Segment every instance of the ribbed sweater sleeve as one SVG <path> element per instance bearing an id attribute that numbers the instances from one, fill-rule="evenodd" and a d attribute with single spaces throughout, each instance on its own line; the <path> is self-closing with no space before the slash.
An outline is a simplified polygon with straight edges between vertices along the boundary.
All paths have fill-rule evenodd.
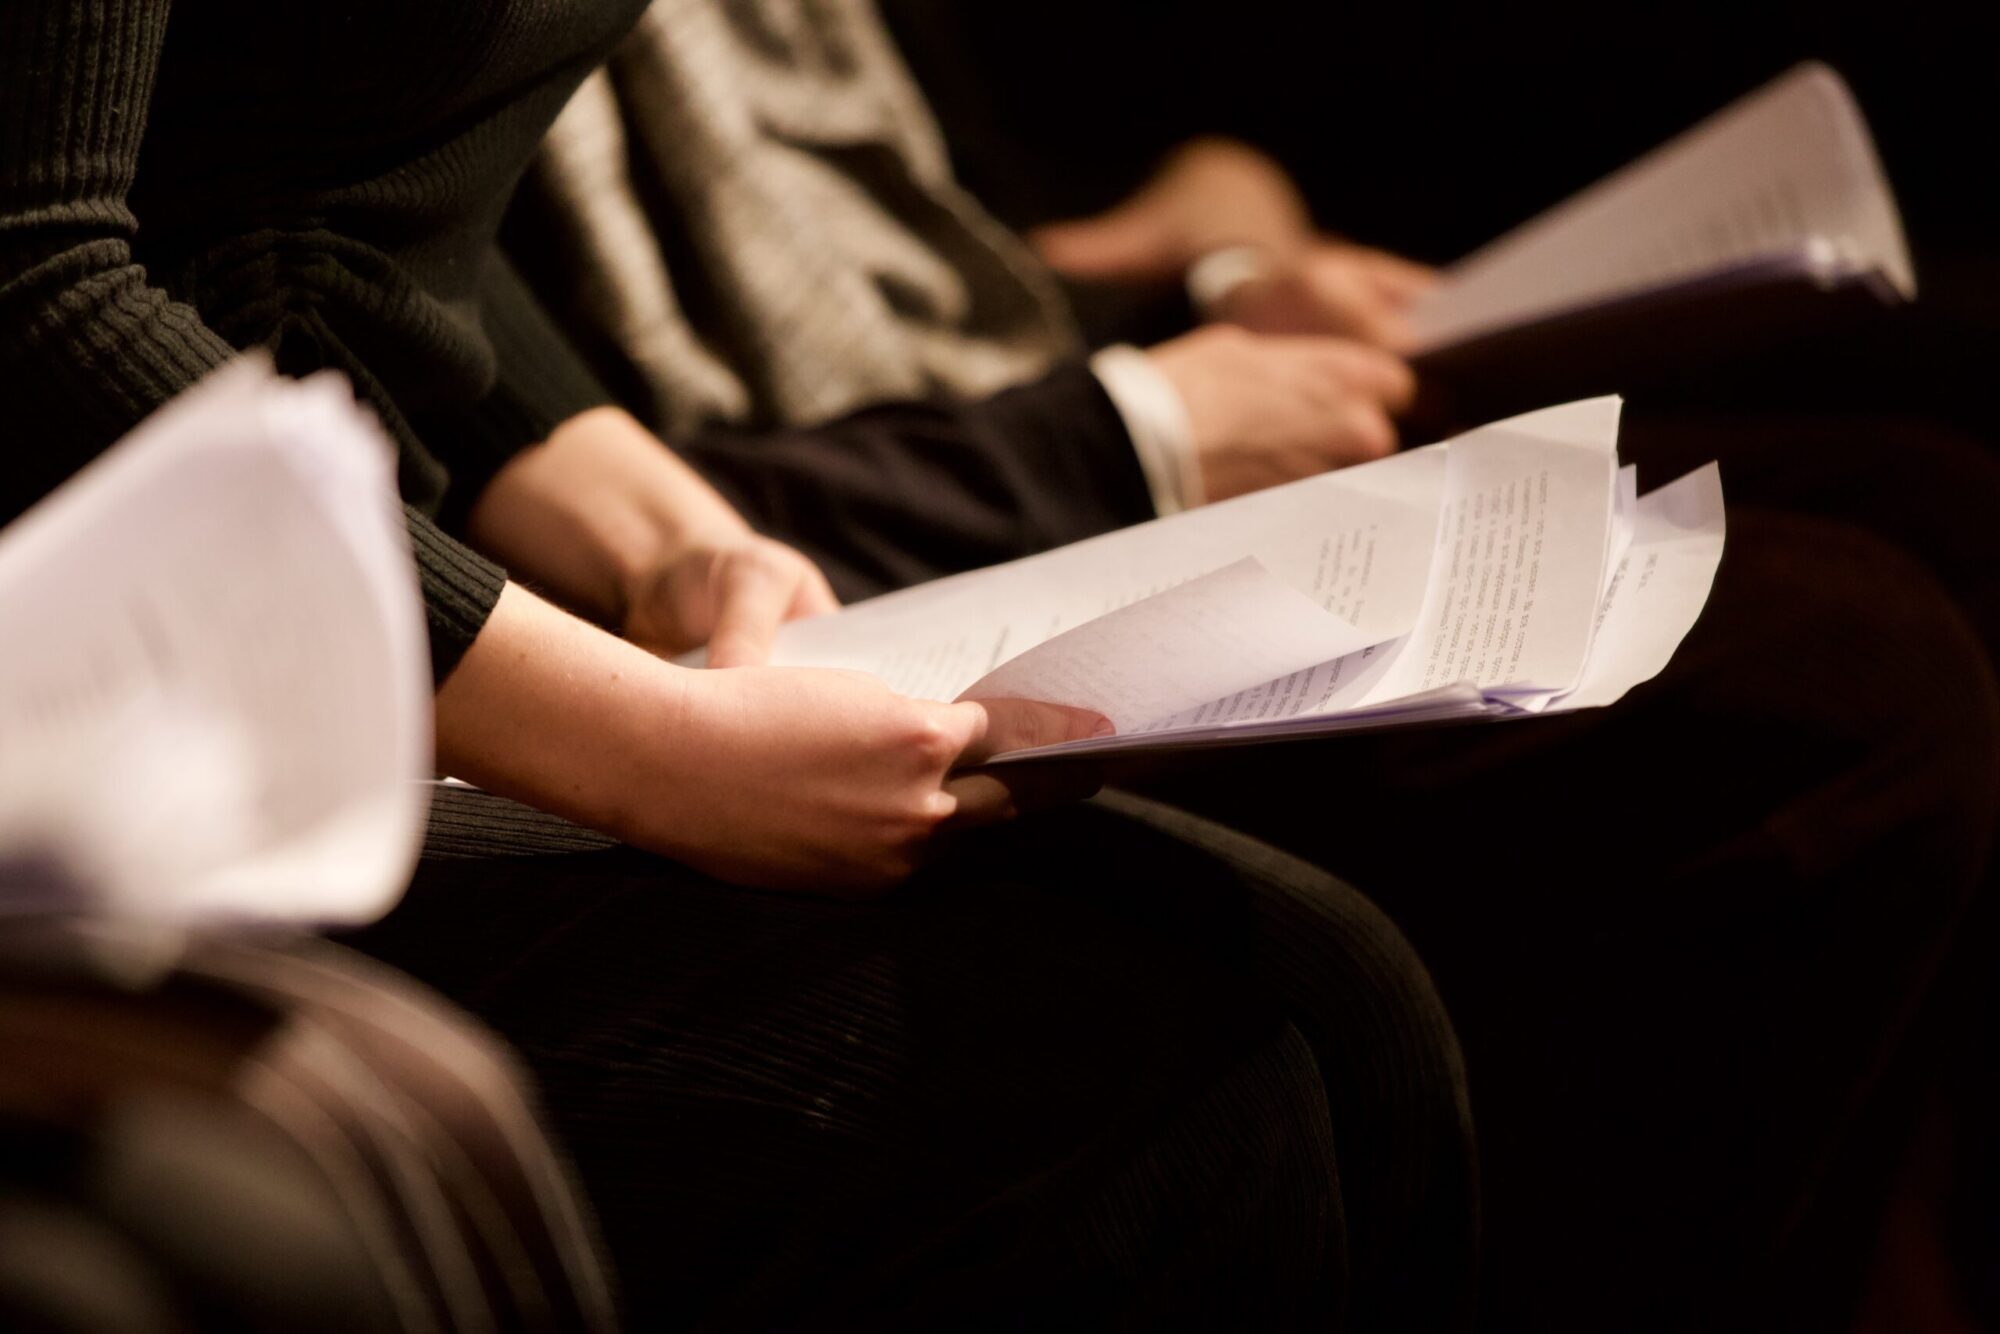
<path id="1" fill-rule="evenodd" d="M 422 588 L 434 682 L 440 686 L 469 647 L 492 612 L 507 578 L 503 569 L 447 534 L 430 518 L 406 504 L 405 515 Z"/>
<path id="2" fill-rule="evenodd" d="M 160 405 L 235 354 L 235 349 L 205 324 L 198 312 L 153 284 L 132 254 L 139 222 L 128 205 L 170 7 L 166 0 L 8 0 L 0 6 L 0 397 L 9 418 L 0 436 L 0 522 L 26 509 Z M 413 512 L 412 537 L 430 621 L 434 674 L 441 681 L 462 654 L 495 602 L 505 575 Z"/>
<path id="3" fill-rule="evenodd" d="M 152 285 L 131 254 L 137 221 L 127 206 L 169 7 L 159 0 L 10 0 L 0 7 L 0 397 L 17 429 L 7 433 L 5 491 L 10 516 L 56 485 L 160 404 L 233 355 L 233 348 L 204 325 L 198 314 Z"/>
<path id="4" fill-rule="evenodd" d="M 615 401 L 555 324 L 508 260 L 495 246 L 489 253 L 481 293 L 482 328 L 495 353 L 497 376 L 491 393 L 469 410 L 423 426 L 425 443 L 451 466 L 452 481 L 442 522 L 457 529 L 470 505 L 498 469 L 519 450 L 547 439 L 557 426 L 586 410 Z"/>

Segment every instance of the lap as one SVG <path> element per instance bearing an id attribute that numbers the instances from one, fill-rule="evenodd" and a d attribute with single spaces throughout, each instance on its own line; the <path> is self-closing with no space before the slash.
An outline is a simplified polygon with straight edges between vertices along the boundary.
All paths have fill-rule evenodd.
<path id="1" fill-rule="evenodd" d="M 1956 426 L 1904 412 L 1769 411 L 1735 415 L 1686 405 L 1655 408 L 1636 403 L 1628 412 L 1621 432 L 1620 455 L 1638 464 L 1648 485 L 1660 483 L 1714 458 L 1721 461 L 1725 488 L 1734 503 L 1822 516 L 1865 529 L 1918 559 L 1959 604 L 1992 657 L 2000 646 L 2000 535 L 1992 521 L 2000 509 L 2000 454 L 1992 442 Z"/>
<path id="2" fill-rule="evenodd" d="M 522 1047 L 544 1084 L 621 1258 L 647 1256 L 629 1284 L 641 1313 L 722 1323 L 953 1323 L 1064 1312 L 1079 1327 L 1116 1317 L 1184 1324 L 1198 1311 L 1257 1311 L 1277 1326 L 1323 1319 L 1343 1301 L 1421 1303 L 1432 1313 L 1462 1305 L 1472 1243 L 1469 1131 L 1453 1039 L 1421 966 L 1387 920 L 1340 882 L 1206 824 L 1131 802 L 1089 805 L 968 842 L 892 897 L 868 904 L 763 894 L 717 884 L 627 849 L 577 850 L 569 827 L 482 794 L 450 791 L 435 822 L 458 832 L 487 821 L 514 856 L 430 856 L 404 908 L 360 943 L 445 985 Z M 539 827 L 550 849 L 527 853 Z"/>
<path id="3" fill-rule="evenodd" d="M 1858 1139 L 1982 875 L 2000 788 L 2000 710 L 1981 646 L 1957 608 L 1912 559 L 1862 531 L 1803 516 L 1736 511 L 1712 603 L 1666 673 L 1611 709 L 1476 729 L 1350 738 L 1204 760 L 1144 776 L 1142 787 L 1356 876 L 1410 935 L 1431 965 L 1464 1039 L 1486 1166 L 1493 1275 L 1508 1315 L 1541 1328 L 1670 1327 L 1704 1303 L 1761 1318 L 1750 1306 L 1806 1214 L 1833 1201 Z"/>

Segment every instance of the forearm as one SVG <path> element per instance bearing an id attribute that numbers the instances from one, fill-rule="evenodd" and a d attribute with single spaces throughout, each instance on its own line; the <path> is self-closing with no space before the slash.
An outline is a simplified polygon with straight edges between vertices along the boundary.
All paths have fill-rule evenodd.
<path id="1" fill-rule="evenodd" d="M 594 408 L 560 425 L 546 442 L 519 452 L 495 475 L 471 510 L 468 529 L 473 545 L 583 613 L 610 624 L 625 617 L 634 584 L 688 548 L 736 539 L 748 531 L 746 524 L 710 486 L 621 408 Z"/>
<path id="2" fill-rule="evenodd" d="M 667 664 L 509 584 L 472 647 L 436 697 L 437 754 L 447 772 L 734 882 L 830 892 L 883 887 L 907 874 L 946 823 L 976 824 L 1013 815 L 1018 798 L 990 774 L 951 781 L 949 771 L 1007 750 L 1102 735 L 1108 725 L 1094 713 L 1016 700 L 938 704 L 904 698 L 861 673 L 754 667 L 696 672 Z"/>
<path id="3" fill-rule="evenodd" d="M 510 582 L 476 640 L 436 696 L 437 756 L 445 773 L 627 839 L 635 827 L 630 794 L 659 792 L 658 756 L 672 752 L 686 716 L 686 682 L 694 675 L 588 624 Z"/>
<path id="4" fill-rule="evenodd" d="M 0 523 L 34 503 L 166 400 L 233 355 L 230 345 L 152 282 L 131 251 L 140 226 L 127 202 L 166 24 L 167 4 L 135 0 L 82 5 L 65 0 L 21 0 L 0 5 L 0 401 L 7 405 L 6 427 L 0 430 Z"/>

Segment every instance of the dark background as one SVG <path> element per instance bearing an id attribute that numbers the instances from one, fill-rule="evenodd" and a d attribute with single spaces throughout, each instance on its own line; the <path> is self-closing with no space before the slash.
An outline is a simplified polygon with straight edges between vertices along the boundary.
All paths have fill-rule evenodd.
<path id="1" fill-rule="evenodd" d="M 1806 58 L 1825 59 L 1849 80 L 1876 135 L 1922 268 L 1991 260 L 1999 237 L 2000 5 L 1751 3 L 1454 5 L 1279 3 L 1275 0 L 1007 0 L 884 0 L 885 9 L 952 142 L 961 175 L 979 196 L 1017 226 L 1103 207 L 1137 184 L 1162 151 L 1195 131 L 1231 132 L 1269 149 L 1298 175 L 1325 226 L 1435 262 L 1457 257 Z"/>

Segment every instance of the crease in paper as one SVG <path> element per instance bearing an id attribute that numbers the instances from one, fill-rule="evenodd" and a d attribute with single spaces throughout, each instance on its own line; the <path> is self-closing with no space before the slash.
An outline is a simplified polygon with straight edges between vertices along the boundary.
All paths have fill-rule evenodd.
<path id="1" fill-rule="evenodd" d="M 1357 651 L 1368 644 L 1366 634 L 1269 572 L 1256 557 L 1246 558 L 1063 632 L 1001 665 L 962 692 L 965 699 L 1033 699 L 1093 710 L 1109 718 L 1120 732 L 1131 732 L 1209 700 Z"/>

